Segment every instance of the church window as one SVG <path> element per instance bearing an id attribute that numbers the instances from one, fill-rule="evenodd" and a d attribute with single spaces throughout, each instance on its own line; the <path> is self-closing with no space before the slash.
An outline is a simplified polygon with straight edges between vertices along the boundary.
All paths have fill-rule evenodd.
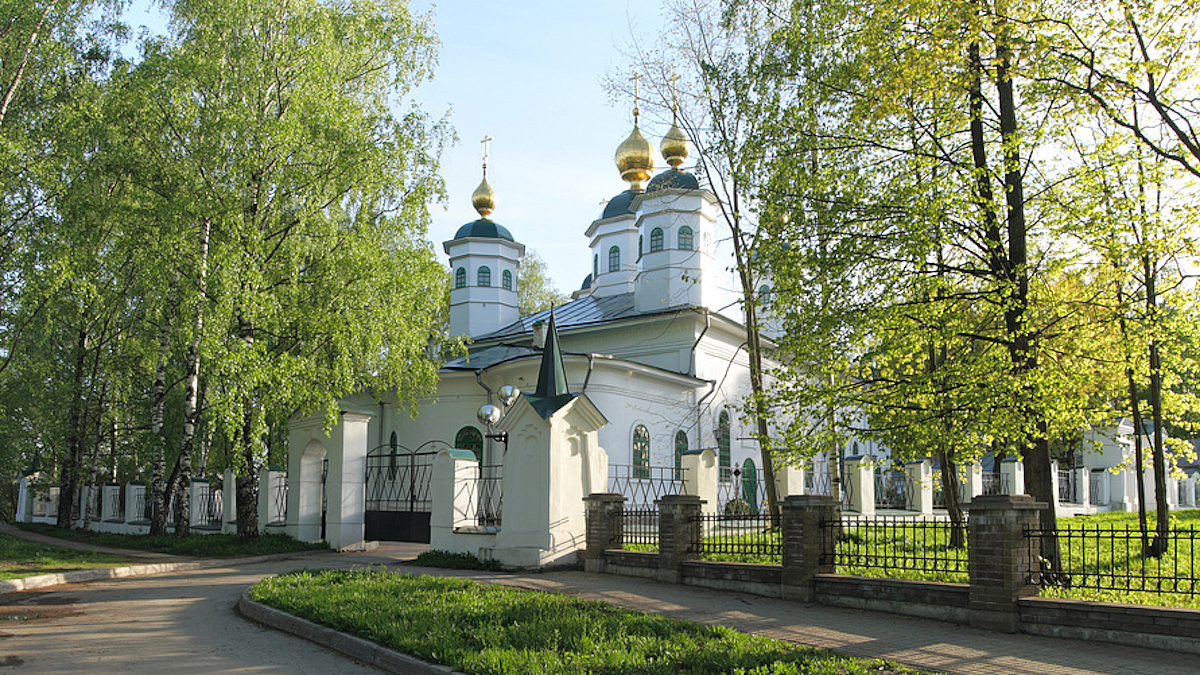
<path id="1" fill-rule="evenodd" d="M 678 233 L 678 248 L 682 250 L 694 250 L 694 234 L 692 229 L 687 226 L 682 226 Z"/>
<path id="2" fill-rule="evenodd" d="M 477 275 L 477 285 L 481 287 L 491 287 L 491 272 L 490 267 L 484 266 L 479 268 Z"/>
<path id="3" fill-rule="evenodd" d="M 649 478 L 650 439 L 648 429 L 643 425 L 638 424 L 635 428 L 633 434 L 632 459 L 632 477 L 645 479 Z"/>
<path id="4" fill-rule="evenodd" d="M 759 304 L 765 307 L 769 307 L 771 304 L 771 286 L 764 284 L 758 288 Z"/>
<path id="5" fill-rule="evenodd" d="M 719 415 L 717 433 L 719 480 L 727 482 L 731 479 L 731 425 L 730 416 L 727 410 L 722 410 Z"/>
<path id="6" fill-rule="evenodd" d="M 608 272 L 617 272 L 620 268 L 620 249 L 616 246 L 612 246 L 608 252 Z"/>
<path id="7" fill-rule="evenodd" d="M 502 274 L 502 288 L 509 291 L 513 290 L 513 276 L 510 270 L 504 270 Z"/>
<path id="8" fill-rule="evenodd" d="M 455 288 L 464 288 L 467 284 L 467 273 L 465 269 L 460 267 L 455 271 Z"/>
<path id="9" fill-rule="evenodd" d="M 664 247 L 664 233 L 662 229 L 656 227 L 651 231 L 650 240 L 650 252 L 655 252 L 662 251 Z"/>
<path id="10" fill-rule="evenodd" d="M 741 480 L 742 484 L 741 489 L 742 498 L 748 505 L 752 514 L 758 514 L 759 499 L 757 473 L 756 466 L 752 459 L 747 458 L 743 464 Z"/>
<path id="11" fill-rule="evenodd" d="M 593 280 L 599 277 L 599 258 L 597 253 L 593 260 Z"/>
<path id="12" fill-rule="evenodd" d="M 638 245 L 638 253 L 639 261 L 643 253 L 643 236 L 639 234 Z"/>
<path id="13" fill-rule="evenodd" d="M 688 449 L 688 438 L 685 431 L 681 430 L 676 433 L 674 447 L 674 456 L 675 480 L 683 480 L 682 463 L 682 456 Z"/>
<path id="14" fill-rule="evenodd" d="M 467 426 L 460 429 L 455 436 L 455 448 L 469 450 L 475 454 L 477 461 L 482 462 L 483 448 L 483 436 L 479 430 L 471 426 Z"/>

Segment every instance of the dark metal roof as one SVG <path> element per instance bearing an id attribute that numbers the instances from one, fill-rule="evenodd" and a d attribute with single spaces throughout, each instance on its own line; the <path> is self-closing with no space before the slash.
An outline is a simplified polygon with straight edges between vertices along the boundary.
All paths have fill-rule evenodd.
<path id="1" fill-rule="evenodd" d="M 459 239 L 475 237 L 504 239 L 510 241 L 515 241 L 510 232 L 505 227 L 486 218 L 482 218 L 463 225 L 456 233 L 454 239 Z"/>
<path id="2" fill-rule="evenodd" d="M 540 355 L 540 351 L 530 347 L 507 344 L 498 344 L 469 350 L 468 355 L 448 362 L 442 366 L 442 370 L 467 370 L 471 371 L 488 368 L 498 364 L 513 360 L 536 355 Z"/>
<path id="3" fill-rule="evenodd" d="M 694 175 L 688 172 L 672 168 L 660 173 L 651 180 L 647 185 L 646 192 L 649 193 L 662 189 L 672 188 L 679 189 L 699 189 L 699 181 Z"/>
<path id="4" fill-rule="evenodd" d="M 554 308 L 556 323 L 560 331 L 582 326 L 606 322 L 640 315 L 634 307 L 634 295 L 629 293 L 597 298 L 589 295 Z M 510 325 L 492 332 L 475 338 L 475 342 L 480 342 L 518 338 L 530 333 L 535 322 L 549 320 L 550 309 L 523 317 Z"/>
<path id="5" fill-rule="evenodd" d="M 641 191 L 625 190 L 608 201 L 602 213 L 601 219 L 605 219 L 628 214 L 633 213 L 632 204 L 633 198 L 641 193 Z"/>

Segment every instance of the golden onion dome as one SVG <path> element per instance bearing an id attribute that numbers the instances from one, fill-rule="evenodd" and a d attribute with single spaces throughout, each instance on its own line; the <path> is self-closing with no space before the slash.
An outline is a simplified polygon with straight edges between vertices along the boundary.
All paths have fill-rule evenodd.
<path id="1" fill-rule="evenodd" d="M 662 140 L 662 154 L 668 165 L 675 169 L 682 165 L 689 153 L 689 140 L 676 122 L 674 122 Z"/>
<path id="2" fill-rule="evenodd" d="M 486 178 L 486 173 L 481 182 L 472 195 L 472 204 L 475 209 L 481 216 L 485 218 L 491 214 L 495 206 L 495 193 Z"/>
<path id="3" fill-rule="evenodd" d="M 635 116 L 635 124 L 631 133 L 618 147 L 615 154 L 615 162 L 622 179 L 630 183 L 631 189 L 640 191 L 642 182 L 649 179 L 654 169 L 654 145 L 642 135 L 637 125 Z"/>

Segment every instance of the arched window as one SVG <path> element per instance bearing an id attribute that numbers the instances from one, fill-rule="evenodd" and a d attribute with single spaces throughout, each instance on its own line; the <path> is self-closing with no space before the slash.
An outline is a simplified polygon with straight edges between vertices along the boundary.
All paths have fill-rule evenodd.
<path id="1" fill-rule="evenodd" d="M 685 225 L 680 228 L 678 234 L 678 248 L 682 250 L 694 250 L 694 234 L 692 229 Z"/>
<path id="2" fill-rule="evenodd" d="M 650 438 L 648 430 L 645 426 L 640 424 L 635 427 L 633 434 L 632 451 L 632 464 L 633 462 L 632 475 L 633 478 L 649 478 Z"/>
<path id="3" fill-rule="evenodd" d="M 491 287 L 491 271 L 489 267 L 483 266 L 478 269 L 477 274 L 477 285 L 481 287 Z"/>
<path id="4" fill-rule="evenodd" d="M 595 254 L 593 261 L 593 280 L 599 277 L 599 261 L 598 254 Z"/>
<path id="5" fill-rule="evenodd" d="M 455 288 L 464 288 L 467 284 L 467 273 L 465 269 L 460 267 L 455 272 Z"/>
<path id="6" fill-rule="evenodd" d="M 620 251 L 618 246 L 612 246 L 608 252 L 608 272 L 617 272 L 620 267 Z"/>
<path id="7" fill-rule="evenodd" d="M 639 261 L 643 253 L 643 236 L 639 234 L 638 243 L 638 255 Z"/>
<path id="8" fill-rule="evenodd" d="M 758 288 L 759 304 L 765 307 L 770 307 L 772 298 L 771 293 L 772 289 L 769 285 L 763 284 Z"/>
<path id="9" fill-rule="evenodd" d="M 475 454 L 477 460 L 482 462 L 483 446 L 483 437 L 481 432 L 477 429 L 470 426 L 462 427 L 456 434 L 455 439 L 455 448 L 470 450 Z"/>
<path id="10" fill-rule="evenodd" d="M 651 231 L 650 240 L 650 252 L 655 252 L 662 251 L 664 247 L 664 233 L 662 229 L 656 227 Z"/>
<path id="11" fill-rule="evenodd" d="M 759 513 L 759 503 L 757 473 L 755 464 L 752 459 L 745 459 L 742 469 L 742 483 L 741 492 L 742 498 L 749 506 L 751 515 Z"/>
<path id="12" fill-rule="evenodd" d="M 727 410 L 721 410 L 718 420 L 717 437 L 719 468 L 719 480 L 727 482 L 731 479 L 731 425 L 730 416 Z"/>
<path id="13" fill-rule="evenodd" d="M 675 480 L 683 480 L 682 463 L 682 456 L 688 449 L 688 438 L 685 431 L 681 430 L 676 433 L 674 445 L 674 456 Z"/>
<path id="14" fill-rule="evenodd" d="M 504 270 L 502 274 L 502 288 L 509 291 L 513 290 L 513 276 L 510 270 Z"/>

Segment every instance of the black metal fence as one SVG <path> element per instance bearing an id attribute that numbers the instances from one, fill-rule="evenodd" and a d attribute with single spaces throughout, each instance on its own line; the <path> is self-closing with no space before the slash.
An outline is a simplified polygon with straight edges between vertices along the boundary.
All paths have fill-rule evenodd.
<path id="1" fill-rule="evenodd" d="M 883 470 L 875 474 L 875 508 L 894 510 L 905 510 L 910 508 L 910 504 L 914 503 L 912 492 L 913 486 L 908 476 L 904 471 L 897 469 Z"/>
<path id="2" fill-rule="evenodd" d="M 1060 503 L 1069 504 L 1078 504 L 1082 503 L 1082 496 L 1080 493 L 1077 477 L 1078 475 L 1077 471 L 1061 469 L 1057 471 L 1058 483 L 1058 497 Z"/>
<path id="3" fill-rule="evenodd" d="M 768 513 L 743 515 L 705 514 L 692 517 L 692 521 L 700 524 L 702 535 L 700 542 L 692 547 L 691 552 L 699 553 L 704 560 L 782 564 L 782 542 L 781 531 Z"/>
<path id="4" fill-rule="evenodd" d="M 633 508 L 652 508 L 656 500 L 664 496 L 671 495 L 686 494 L 684 483 L 685 469 L 665 466 L 641 466 L 609 464 L 608 492 L 624 495 L 626 503 Z"/>
<path id="5" fill-rule="evenodd" d="M 613 543 L 622 545 L 626 550 L 647 551 L 657 551 L 659 547 L 659 514 L 657 508 L 626 508 L 621 511 L 622 527 L 622 541 Z"/>
<path id="6" fill-rule="evenodd" d="M 1135 527 L 1080 526 L 1055 530 L 1027 529 L 1026 537 L 1031 563 L 1025 580 L 1045 588 L 1076 588 L 1106 591 L 1178 594 L 1192 596 L 1200 595 L 1200 582 L 1197 578 L 1196 556 L 1200 530 L 1193 528 L 1168 530 L 1166 551 L 1159 559 L 1144 555 L 1141 531 Z M 1060 559 L 1056 570 L 1042 554 L 1046 545 L 1052 546 L 1056 537 Z M 1156 536 L 1152 530 L 1149 534 L 1150 541 Z"/>
<path id="7" fill-rule="evenodd" d="M 286 472 L 276 481 L 271 499 L 271 506 L 268 515 L 268 525 L 272 525 L 276 526 L 286 524 L 287 518 L 287 504 L 288 484 Z"/>
<path id="8" fill-rule="evenodd" d="M 220 529 L 223 523 L 224 513 L 224 494 L 220 483 L 202 482 L 197 481 L 195 495 L 196 503 L 195 507 L 196 519 L 192 525 L 199 529 Z"/>
<path id="9" fill-rule="evenodd" d="M 833 551 L 833 559 L 822 560 L 822 564 L 833 564 L 838 573 L 857 574 L 858 570 L 871 569 L 887 570 L 901 577 L 913 573 L 924 579 L 965 582 L 968 571 L 968 561 L 965 527 L 962 533 L 962 547 L 952 547 L 953 524 L 946 520 L 919 519 L 896 516 L 877 516 L 868 518 L 856 518 L 826 521 L 821 524 L 821 534 L 825 550 Z"/>
<path id="10" fill-rule="evenodd" d="M 473 505 L 475 510 L 474 519 L 477 525 L 483 527 L 500 527 L 502 522 L 503 493 L 502 489 L 503 481 L 503 465 L 479 465 L 477 480 L 465 482 L 469 503 Z"/>

